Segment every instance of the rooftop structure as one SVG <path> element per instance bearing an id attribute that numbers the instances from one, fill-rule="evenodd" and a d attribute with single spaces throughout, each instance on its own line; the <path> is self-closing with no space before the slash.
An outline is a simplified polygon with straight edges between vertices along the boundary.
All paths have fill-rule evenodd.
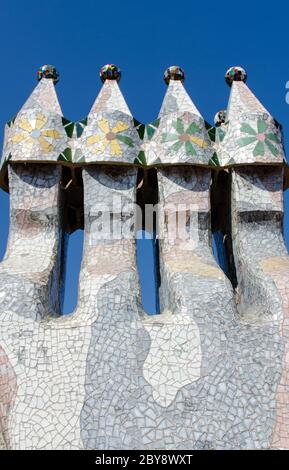
<path id="1" fill-rule="evenodd" d="M 0 449 L 258 449 L 289 448 L 289 355 L 288 346 L 289 290 L 289 260 L 283 237 L 283 191 L 288 185 L 288 170 L 283 147 L 282 128 L 247 86 L 247 72 L 241 67 L 231 67 L 224 76 L 231 91 L 227 108 L 217 112 L 213 126 L 204 119 L 185 89 L 185 73 L 180 66 L 169 67 L 163 75 L 167 88 L 158 116 L 152 123 L 144 124 L 133 117 L 120 90 L 121 71 L 115 64 L 107 64 L 100 69 L 102 87 L 86 118 L 75 122 L 63 116 L 56 92 L 59 74 L 53 65 L 45 65 L 39 69 L 37 86 L 14 118 L 6 124 L 0 172 L 0 186 L 10 193 L 10 230 L 6 254 L 0 265 Z M 135 251 L 136 200 L 140 204 L 143 217 L 148 203 L 158 203 L 156 214 L 159 224 L 155 238 L 160 306 L 160 315 L 146 315 L 141 305 Z M 77 308 L 70 316 L 61 316 L 61 295 L 66 252 L 66 235 L 79 228 L 84 229 L 84 246 Z M 214 239 L 219 264 L 213 253 Z"/>

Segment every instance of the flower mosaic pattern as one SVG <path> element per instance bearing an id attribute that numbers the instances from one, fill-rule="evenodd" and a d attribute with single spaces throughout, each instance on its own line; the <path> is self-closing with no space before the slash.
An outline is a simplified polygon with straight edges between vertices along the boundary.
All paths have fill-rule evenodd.
<path id="1" fill-rule="evenodd" d="M 143 147 L 146 157 L 147 165 L 178 164 L 192 164 L 211 165 L 210 160 L 213 155 L 214 151 L 205 121 L 198 115 L 188 112 L 176 113 L 167 117 L 161 118 L 157 126 L 153 131 L 151 135 L 145 135 Z"/>
<path id="2" fill-rule="evenodd" d="M 122 121 L 117 121 L 116 125 L 112 127 L 107 119 L 103 118 L 96 122 L 96 125 L 98 129 L 97 133 L 94 134 L 87 138 L 86 143 L 87 146 L 92 148 L 93 153 L 97 154 L 109 151 L 111 156 L 118 156 L 122 155 L 123 151 L 123 144 L 130 147 L 134 146 L 133 140 L 129 137 L 123 134 L 123 132 L 129 129 L 129 124 Z"/>
<path id="3" fill-rule="evenodd" d="M 46 126 L 48 119 L 45 115 L 40 112 L 38 112 L 35 118 L 22 117 L 17 123 L 17 125 L 20 130 L 21 131 L 14 134 L 11 139 L 12 143 L 15 145 L 21 144 L 21 145 L 24 150 L 31 151 L 35 144 L 40 145 L 41 149 L 44 153 L 49 153 L 55 150 L 55 147 L 53 143 L 54 139 L 60 139 L 60 133 L 55 129 L 47 129 Z"/>
<path id="4" fill-rule="evenodd" d="M 87 123 L 79 139 L 75 139 L 75 148 L 73 152 L 73 162 L 77 163 L 82 162 L 90 163 L 97 162 L 113 162 L 134 164 L 138 155 L 141 150 L 141 141 L 134 121 L 132 117 L 122 112 L 117 111 L 110 113 L 94 113 L 89 115 L 87 119 Z"/>
<path id="5" fill-rule="evenodd" d="M 3 152 L 1 162 L 1 169 L 9 157 L 11 161 L 57 161 L 59 156 L 69 145 L 69 141 L 62 123 L 60 114 L 48 113 L 41 109 L 33 110 L 29 110 L 21 112 L 12 120 L 6 125 L 5 130 Z"/>
<path id="6" fill-rule="evenodd" d="M 276 157 L 280 154 L 280 148 L 281 142 L 280 138 L 272 127 L 267 124 L 264 120 L 259 119 L 257 122 L 257 130 L 254 129 L 250 124 L 246 123 L 242 123 L 240 129 L 245 136 L 240 138 L 237 142 L 240 147 L 244 147 L 254 143 L 255 144 L 253 152 L 253 156 L 264 156 L 267 147 L 272 154 Z"/>
<path id="7" fill-rule="evenodd" d="M 169 143 L 169 147 L 168 149 L 169 153 L 176 153 L 183 147 L 185 147 L 185 152 L 187 156 L 196 156 L 198 152 L 197 153 L 196 147 L 204 149 L 208 148 L 208 143 L 202 136 L 198 136 L 198 134 L 202 134 L 202 130 L 194 121 L 190 123 L 188 127 L 185 128 L 183 121 L 178 117 L 177 120 L 172 123 L 172 125 L 176 132 L 171 134 L 171 132 L 162 134 L 162 143 Z"/>
<path id="8" fill-rule="evenodd" d="M 15 161 L 32 160 L 52 160 L 72 163 L 106 161 L 115 161 L 128 163 L 145 164 L 144 157 L 139 161 L 135 161 L 141 150 L 139 136 L 132 120 L 127 118 L 123 113 L 118 113 L 108 116 L 101 115 L 95 116 L 90 119 L 86 118 L 81 121 L 75 122 L 68 120 L 61 116 L 47 115 L 40 110 L 18 115 L 15 121 L 11 121 L 6 127 L 5 141 L 1 166 L 6 162 L 8 155 Z"/>

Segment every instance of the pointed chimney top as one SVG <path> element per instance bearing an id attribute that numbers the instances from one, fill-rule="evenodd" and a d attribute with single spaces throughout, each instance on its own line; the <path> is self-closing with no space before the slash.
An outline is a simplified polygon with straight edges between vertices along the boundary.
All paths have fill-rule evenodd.
<path id="1" fill-rule="evenodd" d="M 244 115 L 251 115 L 262 114 L 270 116 L 269 112 L 258 99 L 250 89 L 245 82 L 245 79 L 233 79 L 231 86 L 230 96 L 229 101 L 227 108 L 227 121 L 244 119 L 243 118 Z"/>
<path id="2" fill-rule="evenodd" d="M 89 113 L 89 115 L 96 113 L 105 112 L 111 112 L 118 111 L 122 112 L 131 116 L 131 113 L 128 107 L 120 89 L 118 83 L 121 77 L 121 72 L 120 68 L 113 64 L 105 64 L 100 70 L 100 77 L 103 84 L 102 88 L 97 96 Z"/>
<path id="3" fill-rule="evenodd" d="M 185 112 L 189 112 L 198 116 L 201 117 L 200 113 L 184 88 L 183 84 L 185 77 L 184 71 L 180 67 L 176 66 L 171 67 L 167 68 L 164 74 L 164 79 L 168 86 L 158 117 L 162 117 L 168 114 L 177 112 L 180 113 Z"/>
<path id="4" fill-rule="evenodd" d="M 56 92 L 53 79 L 43 80 L 41 78 L 37 85 L 34 89 L 31 94 L 22 107 L 21 110 L 22 111 L 29 109 L 37 109 L 41 108 L 49 112 L 50 112 L 62 115 L 61 107 L 60 106 Z"/>

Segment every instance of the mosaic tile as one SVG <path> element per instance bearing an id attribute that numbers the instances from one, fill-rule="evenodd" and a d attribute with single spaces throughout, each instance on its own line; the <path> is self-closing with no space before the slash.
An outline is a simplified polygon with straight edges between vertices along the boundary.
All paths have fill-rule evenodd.
<path id="1" fill-rule="evenodd" d="M 247 76 L 246 72 L 240 68 L 230 68 L 225 77 L 231 88 L 230 97 L 226 114 L 226 121 L 219 126 L 219 135 L 222 134 L 222 138 L 216 147 L 220 162 L 222 166 L 238 164 L 261 164 L 268 163 L 281 165 L 286 161 L 282 141 L 282 136 L 281 127 L 254 95 L 245 83 Z M 225 129 L 225 134 L 220 129 Z"/>
<path id="2" fill-rule="evenodd" d="M 183 87 L 184 73 L 180 66 L 169 67 L 164 78 L 168 86 L 158 119 L 146 125 L 133 118 L 119 88 L 120 70 L 111 63 L 101 69 L 102 88 L 86 118 L 74 123 L 63 116 L 55 92 L 58 75 L 52 66 L 43 66 L 38 73 L 39 84 L 16 116 L 6 124 L 1 179 L 8 170 L 10 201 L 10 229 L 6 253 L 0 265 L 0 449 L 186 450 L 209 449 L 289 449 L 289 296 L 288 287 L 289 259 L 283 236 L 283 189 L 285 168 L 281 128 L 245 84 L 247 74 L 241 67 L 232 67 L 225 75 L 231 89 L 228 108 L 217 113 L 214 127 L 205 121 Z M 158 233 L 160 285 L 159 289 L 161 314 L 148 316 L 141 305 L 136 259 L 135 223 L 138 209 L 135 205 L 139 166 L 154 166 L 158 185 Z M 84 242 L 77 306 L 72 314 L 63 317 L 60 312 L 65 256 L 63 209 L 67 196 L 62 187 L 66 165 L 82 167 Z M 228 278 L 216 261 L 212 247 L 213 218 L 219 223 L 218 243 L 233 260 L 237 281 Z M 222 206 L 229 229 L 225 230 L 216 214 L 216 200 Z M 170 220 L 184 221 L 184 232 L 171 233 Z M 231 252 L 226 249 L 228 238 L 232 243 Z M 104 218 L 111 222 L 103 229 Z"/>
<path id="3" fill-rule="evenodd" d="M 208 165 L 210 159 L 213 155 L 214 151 L 206 126 L 206 124 L 200 113 L 188 95 L 182 83 L 183 79 L 169 79 L 170 75 L 165 75 L 165 81 L 168 82 L 168 88 L 160 110 L 158 128 L 146 136 L 143 147 L 146 155 L 146 160 L 148 165 L 174 164 L 199 164 Z"/>

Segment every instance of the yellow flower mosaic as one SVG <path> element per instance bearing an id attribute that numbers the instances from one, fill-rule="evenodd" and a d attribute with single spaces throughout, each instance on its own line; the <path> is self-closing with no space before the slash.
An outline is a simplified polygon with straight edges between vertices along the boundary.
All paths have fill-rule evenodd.
<path id="1" fill-rule="evenodd" d="M 98 154 L 109 150 L 110 156 L 120 156 L 123 152 L 120 142 L 125 144 L 130 147 L 134 146 L 132 139 L 125 135 L 120 134 L 128 129 L 129 129 L 130 125 L 122 121 L 118 121 L 115 126 L 111 128 L 108 120 L 103 118 L 96 123 L 98 128 L 101 131 L 87 138 L 86 142 L 86 146 L 89 147 L 93 146 L 92 152 Z"/>
<path id="2" fill-rule="evenodd" d="M 53 129 L 43 129 L 46 124 L 48 119 L 44 114 L 38 113 L 35 118 L 27 118 L 23 117 L 18 123 L 17 121 L 17 126 L 23 131 L 16 134 L 11 138 L 13 144 L 17 144 L 22 143 L 25 150 L 30 151 L 36 143 L 40 145 L 43 152 L 48 153 L 52 152 L 55 148 L 49 140 L 50 139 L 59 139 L 60 135 L 58 131 Z"/>

